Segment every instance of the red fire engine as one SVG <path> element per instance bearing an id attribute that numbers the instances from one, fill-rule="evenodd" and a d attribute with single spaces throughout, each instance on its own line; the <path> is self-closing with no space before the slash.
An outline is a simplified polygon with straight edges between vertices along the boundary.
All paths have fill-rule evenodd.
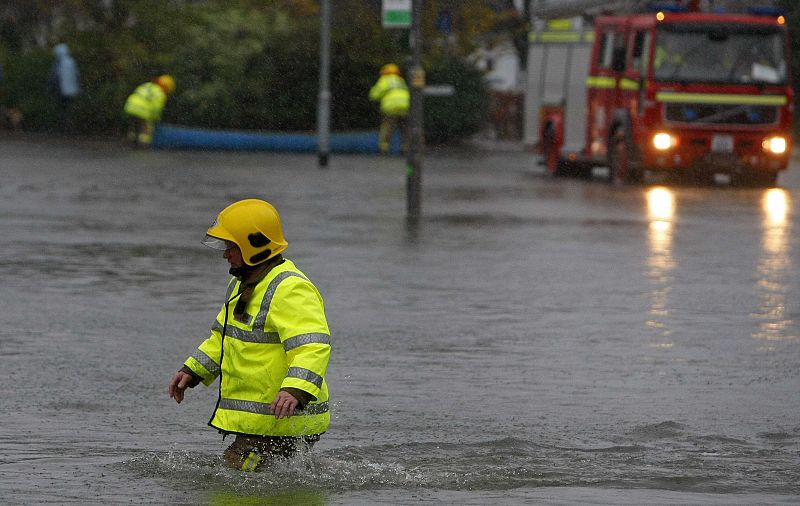
<path id="1" fill-rule="evenodd" d="M 538 145 L 547 170 L 554 175 L 588 175 L 596 166 L 606 166 L 611 181 L 641 182 L 646 172 L 661 172 L 702 183 L 711 182 L 717 173 L 729 174 L 733 183 L 774 186 L 779 172 L 787 168 L 790 153 L 793 108 L 788 37 L 784 17 L 772 9 L 742 13 L 677 12 L 670 10 L 623 16 L 598 16 L 590 26 L 582 17 L 537 22 L 530 36 L 528 102 L 526 109 L 532 133 L 526 132 L 526 141 Z"/>

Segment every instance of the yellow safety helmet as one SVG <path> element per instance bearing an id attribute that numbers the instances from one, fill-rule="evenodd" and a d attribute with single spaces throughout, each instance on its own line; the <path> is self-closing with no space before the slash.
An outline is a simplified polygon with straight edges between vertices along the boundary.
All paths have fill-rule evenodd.
<path id="1" fill-rule="evenodd" d="M 244 262 L 251 266 L 261 263 L 277 255 L 286 249 L 288 244 L 284 237 L 278 212 L 272 205 L 265 201 L 257 199 L 246 199 L 231 204 L 220 212 L 211 227 L 207 230 L 207 234 L 203 241 L 204 245 L 220 250 L 226 250 L 232 242 L 237 245 L 241 251 Z"/>
<path id="2" fill-rule="evenodd" d="M 400 75 L 400 71 L 398 66 L 396 64 L 390 63 L 382 66 L 380 73 L 382 75 L 390 75 L 388 74 Z"/>
<path id="3" fill-rule="evenodd" d="M 165 93 L 169 94 L 175 91 L 176 86 L 174 78 L 171 75 L 165 74 L 159 76 L 155 79 L 155 83 L 159 85 L 163 89 Z"/>

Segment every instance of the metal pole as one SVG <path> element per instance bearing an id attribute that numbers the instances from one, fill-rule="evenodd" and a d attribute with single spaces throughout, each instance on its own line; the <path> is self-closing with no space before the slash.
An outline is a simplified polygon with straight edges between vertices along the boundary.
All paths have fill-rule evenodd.
<path id="1" fill-rule="evenodd" d="M 422 15 L 422 0 L 412 0 L 412 21 L 410 42 L 412 51 L 412 56 L 410 72 L 411 98 L 409 122 L 410 138 L 408 143 L 407 162 L 407 220 L 416 221 L 420 218 L 422 169 L 422 151 L 424 146 L 423 125 L 423 89 L 425 85 L 425 75 L 421 63 L 422 37 L 421 21 Z"/>
<path id="2" fill-rule="evenodd" d="M 330 102 L 331 98 L 330 87 L 330 41 L 331 9 L 330 0 L 321 0 L 320 52 L 320 87 L 318 99 L 317 119 L 318 139 L 318 160 L 320 168 L 328 165 L 330 133 Z"/>

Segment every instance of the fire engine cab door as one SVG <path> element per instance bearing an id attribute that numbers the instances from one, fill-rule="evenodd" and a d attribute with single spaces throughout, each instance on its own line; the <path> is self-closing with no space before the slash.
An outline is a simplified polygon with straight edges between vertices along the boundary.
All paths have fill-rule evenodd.
<path id="1" fill-rule="evenodd" d="M 599 24 L 595 28 L 595 44 L 590 74 L 586 83 L 588 108 L 587 123 L 587 146 L 589 150 L 589 157 L 595 160 L 605 160 L 607 153 L 607 144 L 610 124 L 614 114 L 622 105 L 622 98 L 619 83 L 624 74 L 626 55 L 626 48 L 625 27 L 622 23 L 616 24 Z"/>
<path id="2" fill-rule="evenodd" d="M 642 114 L 642 107 L 644 88 L 643 77 L 647 75 L 647 70 L 652 36 L 651 32 L 645 29 L 633 29 L 628 36 L 625 69 L 618 81 L 619 94 L 621 98 L 621 105 L 635 125 L 636 118 Z M 630 134 L 636 134 L 633 130 Z"/>

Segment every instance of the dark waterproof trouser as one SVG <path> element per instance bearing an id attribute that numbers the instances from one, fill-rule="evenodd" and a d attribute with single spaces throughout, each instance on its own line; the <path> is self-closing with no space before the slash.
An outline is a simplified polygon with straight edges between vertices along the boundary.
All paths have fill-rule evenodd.
<path id="1" fill-rule="evenodd" d="M 388 154 L 390 149 L 391 139 L 395 130 L 399 129 L 403 143 L 402 151 L 405 151 L 405 145 L 407 137 L 406 128 L 406 116 L 389 115 L 383 114 L 379 132 L 379 149 L 381 154 Z"/>
<path id="2" fill-rule="evenodd" d="M 256 471 L 268 464 L 276 458 L 288 458 L 302 451 L 308 451 L 320 438 L 320 434 L 299 437 L 281 436 L 249 436 L 237 435 L 233 443 L 224 451 L 223 456 L 226 464 L 230 467 L 244 471 Z"/>

